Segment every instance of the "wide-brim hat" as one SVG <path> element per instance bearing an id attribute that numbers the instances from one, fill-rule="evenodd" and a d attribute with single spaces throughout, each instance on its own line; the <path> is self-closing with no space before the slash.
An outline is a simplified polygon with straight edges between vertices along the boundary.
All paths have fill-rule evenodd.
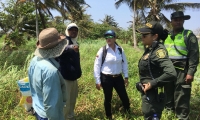
<path id="1" fill-rule="evenodd" d="M 37 49 L 36 49 L 34 54 L 39 57 L 44 58 L 54 58 L 60 56 L 67 46 L 68 44 L 68 40 L 65 39 L 66 37 L 67 36 L 59 35 L 58 31 L 54 28 L 48 28 L 43 30 L 42 30 L 39 35 L 39 39 L 36 45 L 37 47 Z"/>
<path id="2" fill-rule="evenodd" d="M 191 18 L 190 15 L 183 15 L 185 14 L 181 11 L 178 11 L 171 14 L 171 19 L 176 18 L 182 17 L 184 20 L 189 20 Z"/>
<path id="3" fill-rule="evenodd" d="M 144 27 L 140 28 L 137 30 L 136 31 L 142 34 L 149 34 L 149 33 L 153 34 L 157 34 L 161 35 L 162 31 L 163 33 L 163 28 L 161 24 L 160 23 L 155 21 L 150 21 L 152 22 L 146 23 Z"/>

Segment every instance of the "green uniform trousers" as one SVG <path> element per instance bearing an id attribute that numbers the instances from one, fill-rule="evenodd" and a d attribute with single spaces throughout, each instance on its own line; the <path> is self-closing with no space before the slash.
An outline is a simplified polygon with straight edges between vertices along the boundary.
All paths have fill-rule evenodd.
<path id="1" fill-rule="evenodd" d="M 142 95 L 142 110 L 144 117 L 145 120 L 152 120 L 153 115 L 156 114 L 157 114 L 158 117 L 161 118 L 162 112 L 164 108 L 165 104 L 165 100 L 159 101 L 158 93 L 157 89 L 151 89 L 147 91 L 147 93 Z"/>
<path id="2" fill-rule="evenodd" d="M 174 111 L 179 119 L 184 120 L 189 120 L 190 104 L 191 88 L 191 84 L 187 84 L 185 81 L 186 76 L 187 74 L 187 70 L 182 70 L 176 69 L 177 75 L 177 80 L 174 81 L 165 86 L 165 93 L 167 97 L 166 105 L 166 109 L 170 110 L 174 110 Z"/>

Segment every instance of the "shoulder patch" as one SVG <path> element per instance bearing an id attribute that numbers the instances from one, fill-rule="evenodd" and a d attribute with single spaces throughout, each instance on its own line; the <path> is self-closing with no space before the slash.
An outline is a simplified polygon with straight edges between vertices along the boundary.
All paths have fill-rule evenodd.
<path id="1" fill-rule="evenodd" d="M 190 38 L 192 43 L 196 43 L 196 37 L 195 36 L 191 36 L 191 38 Z"/>
<path id="2" fill-rule="evenodd" d="M 164 58 L 166 55 L 166 51 L 164 49 L 160 49 L 156 51 L 156 56 L 159 58 Z"/>

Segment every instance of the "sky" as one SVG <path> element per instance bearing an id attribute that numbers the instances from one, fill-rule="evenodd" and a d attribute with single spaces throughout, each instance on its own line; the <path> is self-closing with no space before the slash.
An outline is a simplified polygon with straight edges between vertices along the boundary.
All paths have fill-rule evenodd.
<path id="1" fill-rule="evenodd" d="M 117 1 L 115 0 L 86 0 L 84 1 L 92 7 L 86 9 L 86 13 L 91 15 L 91 17 L 93 20 L 95 22 L 102 23 L 98 20 L 103 20 L 105 17 L 105 15 L 111 15 L 119 25 L 121 27 L 125 29 L 130 25 L 129 21 L 132 21 L 133 13 L 126 4 L 122 4 L 117 10 L 114 4 Z M 189 29 L 194 31 L 199 28 L 200 28 L 200 10 L 194 9 L 195 10 L 189 9 L 191 10 L 187 10 L 183 13 L 186 15 L 190 15 L 191 17 L 191 19 L 185 21 L 184 26 L 185 29 Z M 200 0 L 176 0 L 179 2 L 191 2 L 200 3 Z M 164 11 L 163 10 L 164 15 L 169 19 L 171 14 L 173 11 L 168 12 Z"/>
<path id="2" fill-rule="evenodd" d="M 90 7 L 86 9 L 86 13 L 91 15 L 91 17 L 95 23 L 96 22 L 101 23 L 100 20 L 103 20 L 105 17 L 105 15 L 109 15 L 112 16 L 119 25 L 119 27 L 126 29 L 128 28 L 130 24 L 129 21 L 132 21 L 133 13 L 126 4 L 122 4 L 117 10 L 114 4 L 117 0 L 85 0 L 86 3 L 90 5 Z M 189 15 L 191 16 L 190 20 L 186 20 L 184 24 L 184 28 L 187 29 L 193 30 L 194 31 L 200 28 L 200 10 L 194 9 L 189 9 L 184 12 L 185 15 Z M 187 2 L 200 3 L 200 0 L 176 0 L 174 1 L 181 2 Z M 162 11 L 163 14 L 169 19 L 170 19 L 170 16 L 173 11 Z M 60 15 L 57 13 L 59 12 L 54 11 L 51 12 L 55 15 L 54 16 Z M 4 2 L 7 0 L 0 0 L 0 1 Z"/>

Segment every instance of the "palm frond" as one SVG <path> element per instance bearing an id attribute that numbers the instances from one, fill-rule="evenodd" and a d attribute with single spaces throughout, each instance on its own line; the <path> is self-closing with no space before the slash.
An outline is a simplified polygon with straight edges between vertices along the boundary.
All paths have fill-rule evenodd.
<path id="1" fill-rule="evenodd" d="M 175 3 L 171 4 L 168 4 L 163 7 L 164 10 L 175 10 L 173 11 L 183 10 L 183 11 L 187 9 L 199 9 L 200 7 L 200 3 Z"/>
<path id="2" fill-rule="evenodd" d="M 169 28 L 171 28 L 171 24 L 169 19 L 162 13 L 160 13 L 160 17 L 161 19 L 160 23 L 166 27 Z"/>
<path id="3" fill-rule="evenodd" d="M 127 0 L 117 0 L 119 1 L 115 2 L 115 6 L 118 10 L 119 6 L 121 6 L 121 4 L 126 3 Z"/>

